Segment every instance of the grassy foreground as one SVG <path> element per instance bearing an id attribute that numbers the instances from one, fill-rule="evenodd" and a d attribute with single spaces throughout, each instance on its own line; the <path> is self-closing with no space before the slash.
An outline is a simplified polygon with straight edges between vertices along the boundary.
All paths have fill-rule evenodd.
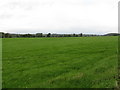
<path id="1" fill-rule="evenodd" d="M 117 73 L 117 49 L 118 37 L 65 37 L 61 38 L 9 38 L 3 39 L 3 88 L 111 88 L 116 87 L 116 82 L 115 77 Z"/>

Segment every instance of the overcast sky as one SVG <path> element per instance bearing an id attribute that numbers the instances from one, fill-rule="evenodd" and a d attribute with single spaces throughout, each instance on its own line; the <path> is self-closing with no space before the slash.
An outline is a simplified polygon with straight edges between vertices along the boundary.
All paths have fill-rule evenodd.
<path id="1" fill-rule="evenodd" d="M 35 33 L 39 32 L 46 33 L 91 33 L 98 33 L 100 34 L 112 32 L 118 32 L 118 1 L 120 0 L 0 0 L 0 31 L 12 33 Z"/>

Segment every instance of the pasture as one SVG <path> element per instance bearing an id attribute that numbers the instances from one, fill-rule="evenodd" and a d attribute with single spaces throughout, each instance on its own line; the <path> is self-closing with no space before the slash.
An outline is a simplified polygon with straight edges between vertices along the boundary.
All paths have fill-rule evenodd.
<path id="1" fill-rule="evenodd" d="M 3 82 L 3 88 L 112 88 L 116 87 L 116 78 L 115 80 L 117 73 L 117 57 L 118 49 L 117 51 L 118 43 L 118 37 L 114 36 L 104 36 L 99 37 L 67 37 L 37 38 L 3 38 L 2 41 L 3 45 L 2 49 L 3 78 L 2 76 Z"/>

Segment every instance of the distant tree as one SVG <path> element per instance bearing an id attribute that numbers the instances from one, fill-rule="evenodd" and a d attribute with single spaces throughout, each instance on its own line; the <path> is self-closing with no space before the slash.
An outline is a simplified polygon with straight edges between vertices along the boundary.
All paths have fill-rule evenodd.
<path id="1" fill-rule="evenodd" d="M 6 35 L 2 32 L 0 32 L 0 38 L 4 38 L 5 36 Z"/>
<path id="2" fill-rule="evenodd" d="M 17 34 L 16 37 L 20 37 L 20 34 Z"/>
<path id="3" fill-rule="evenodd" d="M 47 37 L 50 37 L 51 35 L 51 33 L 49 33 L 48 32 Z"/>
<path id="4" fill-rule="evenodd" d="M 76 34 L 75 37 L 78 37 L 80 35 Z"/>
<path id="5" fill-rule="evenodd" d="M 36 37 L 36 34 L 32 34 L 32 37 Z"/>
<path id="6" fill-rule="evenodd" d="M 12 38 L 12 37 L 9 33 L 5 33 L 5 38 Z"/>
<path id="7" fill-rule="evenodd" d="M 41 33 L 36 33 L 36 37 L 42 37 L 44 35 Z"/>
<path id="8" fill-rule="evenodd" d="M 81 33 L 78 35 L 81 37 L 84 35 Z"/>
<path id="9" fill-rule="evenodd" d="M 76 34 L 73 34 L 73 37 L 76 37 Z"/>
<path id="10" fill-rule="evenodd" d="M 19 34 L 19 37 L 24 37 L 24 35 L 23 34 Z"/>
<path id="11" fill-rule="evenodd" d="M 26 37 L 26 34 L 22 34 L 21 37 Z"/>
<path id="12" fill-rule="evenodd" d="M 32 34 L 27 34 L 28 37 L 32 37 Z"/>
<path id="13" fill-rule="evenodd" d="M 109 34 L 105 34 L 105 36 L 120 36 L 120 34 L 118 33 L 107 33 Z"/>
<path id="14" fill-rule="evenodd" d="M 25 34 L 21 35 L 21 37 L 32 37 L 34 35 L 30 34 Z"/>
<path id="15" fill-rule="evenodd" d="M 71 37 L 70 33 L 69 35 L 68 33 L 68 37 Z"/>

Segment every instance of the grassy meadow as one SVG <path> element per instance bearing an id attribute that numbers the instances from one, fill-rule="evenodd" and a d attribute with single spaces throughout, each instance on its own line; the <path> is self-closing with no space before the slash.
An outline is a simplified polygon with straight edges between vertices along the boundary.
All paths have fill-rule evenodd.
<path id="1" fill-rule="evenodd" d="M 2 49 L 3 75 L 3 88 L 112 88 L 116 87 L 116 79 L 115 79 L 117 72 L 117 54 L 118 50 L 117 49 L 118 37 L 114 36 L 106 36 L 104 37 L 62 37 L 40 38 L 3 38 L 2 41 L 3 45 Z"/>

